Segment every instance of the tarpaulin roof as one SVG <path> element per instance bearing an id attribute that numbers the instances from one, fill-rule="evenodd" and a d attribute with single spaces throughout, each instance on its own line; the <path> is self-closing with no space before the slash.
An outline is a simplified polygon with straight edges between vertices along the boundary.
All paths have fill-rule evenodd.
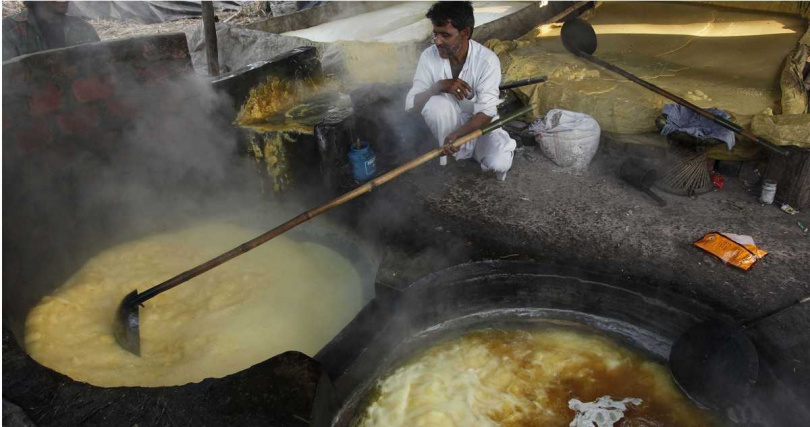
<path id="1" fill-rule="evenodd" d="M 70 3 L 69 15 L 93 19 L 109 19 L 123 21 L 129 20 L 147 24 L 157 23 L 201 16 L 201 1 L 74 1 Z M 227 10 L 238 10 L 246 1 L 233 0 L 229 1 L 214 1 L 214 9 Z"/>

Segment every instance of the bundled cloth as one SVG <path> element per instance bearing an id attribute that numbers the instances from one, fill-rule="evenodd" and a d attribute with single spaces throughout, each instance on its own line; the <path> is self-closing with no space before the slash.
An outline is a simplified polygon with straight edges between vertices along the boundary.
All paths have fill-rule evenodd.
<path id="1" fill-rule="evenodd" d="M 690 109 L 677 104 L 668 104 L 663 107 L 663 112 L 667 118 L 666 123 L 660 133 L 665 136 L 673 132 L 683 132 L 699 138 L 713 138 L 724 142 L 730 151 L 735 145 L 735 136 L 734 132 L 697 113 Z M 712 108 L 705 109 L 716 115 L 725 119 L 731 119 L 730 115 L 724 111 Z"/>
<path id="2" fill-rule="evenodd" d="M 582 402 L 577 399 L 571 399 L 568 404 L 570 409 L 574 410 L 576 413 L 574 420 L 569 424 L 569 427 L 613 427 L 615 423 L 622 419 L 629 403 L 636 406 L 641 405 L 642 400 L 638 398 L 627 398 L 619 401 L 615 401 L 609 396 L 603 396 L 592 402 Z"/>

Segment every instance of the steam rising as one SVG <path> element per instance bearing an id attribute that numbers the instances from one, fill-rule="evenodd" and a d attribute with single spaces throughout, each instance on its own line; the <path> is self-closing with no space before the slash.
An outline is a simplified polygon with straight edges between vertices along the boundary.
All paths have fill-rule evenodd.
<path id="1" fill-rule="evenodd" d="M 4 150 L 4 200 L 7 204 L 4 213 L 4 270 L 8 286 L 4 287 L 4 296 L 16 304 L 6 306 L 12 328 L 20 338 L 25 313 L 43 296 L 48 294 L 81 266 L 86 259 L 106 247 L 154 232 L 190 225 L 199 218 L 225 217 L 260 229 L 270 229 L 302 210 L 295 199 L 269 204 L 259 193 L 259 179 L 255 176 L 248 157 L 240 154 L 236 130 L 230 123 L 236 115 L 226 94 L 216 93 L 210 84 L 189 72 L 168 80 L 165 84 L 143 83 L 126 79 L 132 70 L 114 70 L 118 98 L 127 111 L 138 113 L 117 134 L 97 132 L 93 138 L 61 140 L 46 149 L 19 159 L 9 150 Z"/>
<path id="2" fill-rule="evenodd" d="M 96 163 L 93 176 L 85 176 L 87 186 L 80 204 L 87 206 L 112 201 L 132 220 L 157 216 L 170 217 L 179 211 L 188 212 L 208 206 L 224 197 L 246 196 L 248 192 L 248 169 L 235 160 L 237 143 L 235 133 L 227 120 L 235 115 L 226 96 L 214 92 L 210 85 L 192 76 L 185 76 L 160 87 L 133 87 L 131 92 L 141 94 L 134 100 L 135 108 L 144 113 L 127 128 L 108 161 Z"/>

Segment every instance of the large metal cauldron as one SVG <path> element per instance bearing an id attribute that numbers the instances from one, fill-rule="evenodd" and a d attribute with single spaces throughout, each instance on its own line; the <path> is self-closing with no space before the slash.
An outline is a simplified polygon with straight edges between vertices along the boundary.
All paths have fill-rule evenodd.
<path id="1" fill-rule="evenodd" d="M 522 262 L 488 261 L 457 266 L 428 276 L 402 289 L 378 289 L 378 298 L 315 357 L 326 369 L 335 384 L 332 396 L 318 396 L 333 408 L 331 420 L 318 420 L 318 425 L 348 426 L 355 415 L 362 409 L 363 399 L 381 376 L 419 350 L 428 347 L 437 340 L 459 334 L 473 328 L 502 325 L 535 326 L 544 322 L 569 323 L 599 331 L 654 360 L 665 363 L 672 343 L 686 328 L 715 313 L 708 307 L 646 285 L 606 279 L 580 270 Z M 779 401 L 778 390 L 761 390 L 725 413 L 716 414 L 722 419 L 782 426 L 778 420 L 772 419 L 774 411 L 768 409 L 774 400 Z"/>
<path id="2" fill-rule="evenodd" d="M 79 255 L 92 256 L 93 251 L 79 251 L 73 256 L 57 257 L 59 269 L 11 269 L 7 263 L 3 270 L 16 273 L 15 278 L 4 283 L 3 315 L 3 400 L 19 406 L 37 426 L 86 425 L 307 425 L 314 413 L 324 410 L 312 405 L 316 389 L 329 388 L 329 381 L 318 364 L 304 354 L 292 351 L 276 356 L 269 354 L 266 361 L 222 378 L 207 379 L 199 383 L 167 387 L 98 387 L 72 380 L 39 364 L 26 355 L 22 345 L 25 315 L 36 302 L 62 284 L 84 261 Z M 357 270 L 362 281 L 364 301 L 374 298 L 373 285 L 378 263 L 377 251 L 344 227 L 315 220 L 306 227 L 289 233 L 287 237 L 322 244 L 346 256 Z M 270 212 L 258 211 L 226 220 L 247 227 L 266 227 Z M 93 233 L 94 249 L 100 250 L 122 241 L 121 236 L 106 239 Z M 32 263 L 41 255 L 41 251 L 19 251 L 14 257 Z M 49 245 L 51 257 L 67 254 Z M 128 237 L 137 237 L 142 233 L 126 233 Z M 26 248 L 19 241 L 15 248 Z M 140 229 L 144 233 L 156 230 Z"/>

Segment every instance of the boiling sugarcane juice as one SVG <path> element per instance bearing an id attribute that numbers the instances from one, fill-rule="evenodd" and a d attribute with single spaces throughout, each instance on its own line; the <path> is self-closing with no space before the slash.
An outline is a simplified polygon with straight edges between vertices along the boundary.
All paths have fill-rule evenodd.
<path id="1" fill-rule="evenodd" d="M 611 426 L 615 423 L 589 423 L 584 417 L 600 412 L 608 415 L 609 409 L 593 410 L 580 416 L 581 425 L 573 422 L 578 413 L 570 406 L 575 399 L 581 403 L 591 403 L 605 396 L 616 401 L 631 399 L 636 403 L 627 403 L 625 411 L 613 412 L 619 416 L 616 426 L 704 426 L 713 424 L 712 419 L 681 394 L 664 367 L 604 337 L 571 329 L 556 328 L 536 330 L 481 330 L 438 344 L 418 355 L 380 380 L 368 398 L 366 405 L 353 422 L 354 427 L 384 426 L 388 427 L 405 426 Z M 584 405 L 574 405 L 581 410 Z"/>
<path id="2" fill-rule="evenodd" d="M 91 259 L 61 287 L 31 310 L 26 321 L 25 346 L 30 355 L 40 363 L 77 380 L 100 386 L 157 386 L 178 385 L 226 375 L 245 369 L 284 351 L 297 350 L 312 355 L 331 339 L 363 306 L 360 278 L 350 263 L 336 252 L 315 243 L 297 241 L 281 236 L 174 289 L 149 300 L 140 310 L 141 358 L 117 346 L 112 333 L 114 313 L 121 299 L 135 288 L 140 292 L 258 235 L 263 231 L 219 223 L 207 223 L 172 233 L 154 235 L 109 249 Z"/>

